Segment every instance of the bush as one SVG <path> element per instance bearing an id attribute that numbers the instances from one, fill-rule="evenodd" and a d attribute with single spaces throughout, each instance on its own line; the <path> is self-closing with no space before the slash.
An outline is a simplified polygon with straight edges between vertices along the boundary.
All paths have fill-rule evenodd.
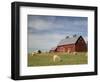
<path id="1" fill-rule="evenodd" d="M 41 50 L 38 50 L 39 55 L 41 52 L 42 54 Z"/>

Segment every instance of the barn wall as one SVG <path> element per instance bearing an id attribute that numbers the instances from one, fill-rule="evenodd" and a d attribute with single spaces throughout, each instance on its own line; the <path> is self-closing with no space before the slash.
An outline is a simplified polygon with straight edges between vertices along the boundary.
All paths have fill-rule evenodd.
<path id="1" fill-rule="evenodd" d="M 75 47 L 75 51 L 78 52 L 86 52 L 87 50 L 87 46 L 83 38 L 80 38 L 77 42 Z"/>
<path id="2" fill-rule="evenodd" d="M 74 52 L 75 50 L 75 45 L 73 44 L 68 44 L 70 45 L 66 45 L 58 46 L 56 50 L 58 52 L 68 52 L 69 49 L 71 51 L 69 52 Z"/>

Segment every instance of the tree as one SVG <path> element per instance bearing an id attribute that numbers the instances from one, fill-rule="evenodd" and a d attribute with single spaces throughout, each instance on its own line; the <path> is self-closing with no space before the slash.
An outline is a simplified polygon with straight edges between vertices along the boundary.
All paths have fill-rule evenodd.
<path id="1" fill-rule="evenodd" d="M 41 50 L 38 50 L 39 55 L 41 52 L 42 54 Z"/>

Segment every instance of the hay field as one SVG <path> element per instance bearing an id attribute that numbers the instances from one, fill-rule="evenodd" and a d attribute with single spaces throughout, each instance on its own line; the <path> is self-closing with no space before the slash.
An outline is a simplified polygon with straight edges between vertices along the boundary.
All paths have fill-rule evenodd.
<path id="1" fill-rule="evenodd" d="M 50 53 L 46 52 L 46 53 L 37 54 L 33 56 L 30 54 L 28 54 L 28 66 L 47 66 L 60 65 L 74 65 L 83 64 L 87 64 L 88 62 L 88 58 L 87 53 L 82 53 L 84 52 L 78 53 L 75 55 L 74 56 L 71 52 L 70 54 L 64 53 Z M 59 56 L 62 60 L 63 61 L 58 61 L 54 62 L 53 60 L 53 56 L 54 54 L 59 55 Z"/>

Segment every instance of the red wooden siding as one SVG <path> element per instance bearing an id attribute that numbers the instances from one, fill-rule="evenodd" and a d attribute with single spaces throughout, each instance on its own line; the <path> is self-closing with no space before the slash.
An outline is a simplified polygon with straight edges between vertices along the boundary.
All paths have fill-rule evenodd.
<path id="1" fill-rule="evenodd" d="M 71 52 L 86 52 L 87 50 L 87 46 L 83 38 L 81 37 L 80 36 L 75 44 L 69 44 L 58 46 L 57 47 L 55 51 L 58 52 L 68 52 L 68 50 Z"/>
<path id="2" fill-rule="evenodd" d="M 75 51 L 78 52 L 86 52 L 87 50 L 87 46 L 83 38 L 79 38 L 76 43 L 75 46 L 76 44 L 75 49 Z"/>
<path id="3" fill-rule="evenodd" d="M 74 52 L 75 50 L 75 45 L 73 44 L 68 44 L 70 45 L 66 45 L 58 46 L 56 50 L 58 52 L 68 52 L 69 49 L 71 51 L 69 52 Z"/>

